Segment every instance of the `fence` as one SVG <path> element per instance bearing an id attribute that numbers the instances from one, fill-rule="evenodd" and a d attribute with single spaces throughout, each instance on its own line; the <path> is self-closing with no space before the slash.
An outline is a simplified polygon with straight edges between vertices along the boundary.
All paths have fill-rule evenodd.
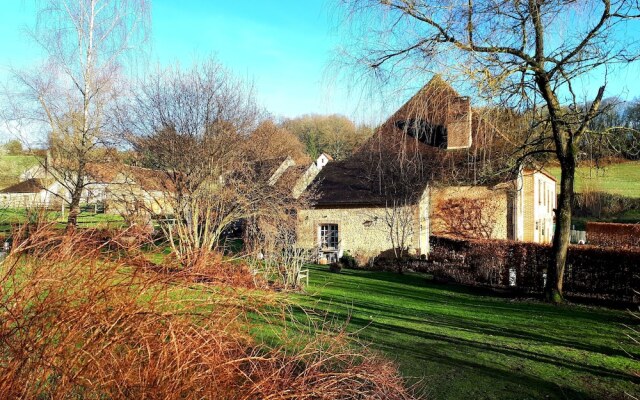
<path id="1" fill-rule="evenodd" d="M 587 243 L 587 238 L 586 231 L 572 230 L 570 232 L 570 242 L 574 244 L 583 244 Z"/>

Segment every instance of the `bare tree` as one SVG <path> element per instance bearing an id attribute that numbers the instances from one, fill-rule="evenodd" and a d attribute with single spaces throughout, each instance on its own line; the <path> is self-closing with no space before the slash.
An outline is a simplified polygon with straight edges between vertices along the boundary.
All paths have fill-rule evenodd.
<path id="1" fill-rule="evenodd" d="M 447 1 L 435 2 L 424 0 L 342 0 L 356 33 L 351 56 L 352 63 L 386 79 L 395 76 L 410 79 L 409 73 L 450 70 L 461 71 L 467 81 L 478 83 L 482 93 L 508 106 L 528 113 L 531 117 L 529 134 L 521 138 L 519 159 L 525 159 L 535 154 L 553 153 L 561 168 L 560 194 L 556 214 L 556 227 L 553 245 L 554 259 L 549 267 L 545 294 L 548 301 L 562 302 L 562 284 L 570 231 L 578 141 L 598 114 L 608 78 L 613 71 L 637 60 L 640 55 L 637 37 L 626 33 L 635 29 L 634 20 L 640 18 L 640 5 L 634 0 L 604 0 L 588 2 L 546 1 Z M 594 94 L 581 97 L 589 89 L 580 85 L 587 78 L 601 82 Z"/>
<path id="2" fill-rule="evenodd" d="M 297 243 L 296 225 L 298 216 L 291 210 L 283 210 L 284 213 L 273 215 L 263 215 L 247 226 L 250 231 L 245 237 L 250 250 L 248 259 L 254 270 L 269 280 L 275 280 L 281 283 L 285 289 L 295 289 L 301 286 L 301 272 L 304 265 L 313 262 L 313 252 L 308 249 L 299 247 Z"/>
<path id="3" fill-rule="evenodd" d="M 391 243 L 395 258 L 398 262 L 398 266 L 399 272 L 402 272 L 402 264 L 409 251 L 409 241 L 414 233 L 413 227 L 414 223 L 415 213 L 413 205 L 409 200 L 401 200 L 395 199 L 386 204 L 385 209 L 384 222 L 388 230 L 389 238 Z"/>
<path id="4" fill-rule="evenodd" d="M 68 227 L 76 226 L 82 192 L 91 183 L 87 173 L 88 164 L 100 160 L 99 148 L 112 144 L 114 138 L 108 135 L 106 112 L 123 85 L 122 79 L 125 63 L 137 45 L 145 42 L 149 15 L 149 4 L 143 0 L 43 0 L 32 35 L 35 41 L 45 52 L 48 61 L 40 68 L 31 72 L 14 71 L 18 93 L 12 93 L 12 115 L 7 117 L 14 121 L 13 127 L 23 126 L 30 128 L 41 126 L 50 135 L 49 144 L 53 160 L 49 159 L 43 165 L 68 193 L 60 196 L 69 202 Z"/>
<path id="5" fill-rule="evenodd" d="M 443 224 L 441 228 L 444 233 L 461 237 L 489 239 L 493 237 L 499 215 L 497 203 L 488 198 L 454 198 L 441 201 L 437 206 L 438 214 L 431 217 L 438 220 Z"/>
<path id="6" fill-rule="evenodd" d="M 170 244 L 182 265 L 188 267 L 197 264 L 209 252 L 219 248 L 224 233 L 245 223 L 257 220 L 262 216 L 280 215 L 289 207 L 293 207 L 289 202 L 290 187 L 281 187 L 269 182 L 270 160 L 265 160 L 246 149 L 246 139 L 252 134 L 263 119 L 265 113 L 256 105 L 251 86 L 233 76 L 216 61 L 210 60 L 186 70 L 174 67 L 157 72 L 138 84 L 132 96 L 119 106 L 119 118 L 123 132 L 128 132 L 133 146 L 140 155 L 142 165 L 163 172 L 167 207 L 174 216 L 173 222 L 162 225 Z"/>

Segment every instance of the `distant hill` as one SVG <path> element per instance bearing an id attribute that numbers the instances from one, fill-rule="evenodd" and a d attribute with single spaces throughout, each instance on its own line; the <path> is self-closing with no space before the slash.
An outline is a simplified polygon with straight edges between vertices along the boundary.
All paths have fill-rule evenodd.
<path id="1" fill-rule="evenodd" d="M 7 187 L 18 182 L 20 174 L 30 167 L 38 164 L 38 157 L 27 155 L 0 155 L 0 189 Z"/>
<path id="2" fill-rule="evenodd" d="M 587 191 L 598 192 L 605 192 L 633 198 L 640 198 L 640 161 L 630 161 L 610 165 L 598 170 L 594 168 L 584 167 L 579 167 L 576 173 L 576 192 L 583 192 Z M 555 176 L 559 184 L 560 178 L 560 167 L 549 167 L 548 170 Z"/>

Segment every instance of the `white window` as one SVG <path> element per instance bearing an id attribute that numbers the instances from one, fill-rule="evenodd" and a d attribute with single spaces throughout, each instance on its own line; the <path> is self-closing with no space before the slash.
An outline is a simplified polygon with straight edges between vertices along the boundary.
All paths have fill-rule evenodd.
<path id="1" fill-rule="evenodd" d="M 320 227 L 320 244 L 321 248 L 336 249 L 338 248 L 339 239 L 338 230 L 338 224 L 321 224 Z"/>
<path id="2" fill-rule="evenodd" d="M 538 182 L 538 203 L 539 205 L 542 204 L 542 182 L 540 179 Z"/>

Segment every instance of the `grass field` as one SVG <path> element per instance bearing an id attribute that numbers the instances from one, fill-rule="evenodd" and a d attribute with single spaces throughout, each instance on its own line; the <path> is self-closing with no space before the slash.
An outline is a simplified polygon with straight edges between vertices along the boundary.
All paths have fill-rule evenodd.
<path id="1" fill-rule="evenodd" d="M 38 164 L 38 160 L 35 156 L 21 155 L 0 155 L 0 190 L 13 184 L 18 183 L 19 179 L 19 175 L 29 168 Z"/>
<path id="2" fill-rule="evenodd" d="M 120 215 L 112 214 L 95 214 L 91 212 L 81 212 L 78 218 L 78 226 L 82 228 L 94 228 L 99 227 L 120 228 L 124 227 L 124 220 Z M 6 234 L 11 231 L 13 225 L 25 223 L 29 218 L 27 211 L 24 209 L 0 209 L 0 234 Z M 37 214 L 32 215 L 42 217 L 47 221 L 52 222 L 57 222 L 56 226 L 61 229 L 65 227 L 67 214 L 63 215 L 57 211 L 46 211 L 43 215 Z"/>
<path id="3" fill-rule="evenodd" d="M 291 302 L 296 324 L 283 314 L 257 313 L 252 317 L 251 333 L 258 341 L 263 340 L 278 345 L 278 338 L 294 336 L 299 344 L 312 339 L 324 321 L 333 326 L 343 327 L 372 349 L 395 361 L 410 384 L 417 386 L 419 395 L 432 399 L 620 399 L 640 396 L 640 348 L 632 345 L 626 334 L 630 332 L 624 325 L 638 325 L 627 311 L 572 305 L 554 306 L 531 300 L 513 300 L 458 286 L 432 283 L 425 275 L 348 270 L 335 274 L 328 272 L 328 267 L 311 265 L 310 284 L 303 294 L 275 294 Z M 207 304 L 203 300 L 223 293 L 216 285 L 198 284 L 178 285 L 170 294 L 172 298 L 188 304 Z M 240 292 L 238 299 L 248 299 L 262 292 Z M 166 254 L 155 249 L 149 255 L 160 261 Z M 289 352 L 296 352 L 296 347 L 287 347 Z M 310 318 L 320 324 L 308 324 Z"/>
<path id="4" fill-rule="evenodd" d="M 612 193 L 635 198 L 640 198 L 640 161 L 635 161 L 609 165 L 597 171 L 588 167 L 579 167 L 576 173 L 576 191 L 581 192 L 586 189 L 594 191 L 600 191 Z M 560 180 L 560 167 L 549 167 L 548 169 L 556 178 L 559 183 Z"/>
<path id="5" fill-rule="evenodd" d="M 434 284 L 416 274 L 401 275 L 390 273 L 347 270 L 340 274 L 329 273 L 324 266 L 311 268 L 311 282 L 307 295 L 296 296 L 298 304 L 328 313 L 328 318 L 348 322 L 348 329 L 356 333 L 359 338 L 398 362 L 403 374 L 426 389 L 425 395 L 433 399 L 556 399 L 625 398 L 623 392 L 640 395 L 640 362 L 632 360 L 625 351 L 631 352 L 636 358 L 640 358 L 640 349 L 629 344 L 623 324 L 634 323 L 627 312 L 579 306 L 554 306 L 532 301 L 519 301 L 483 295 L 464 288 Z"/>

